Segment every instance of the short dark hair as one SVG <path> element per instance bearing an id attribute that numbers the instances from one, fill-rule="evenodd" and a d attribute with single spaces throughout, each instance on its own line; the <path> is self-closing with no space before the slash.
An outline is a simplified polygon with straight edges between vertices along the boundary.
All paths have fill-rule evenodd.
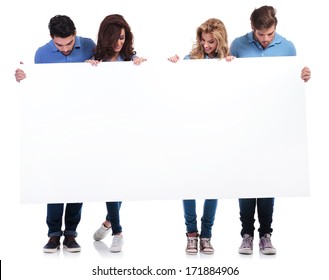
<path id="1" fill-rule="evenodd" d="M 76 29 L 74 23 L 68 16 L 62 15 L 56 15 L 50 19 L 48 26 L 50 33 L 51 37 L 53 38 L 54 36 L 64 38 L 68 37 L 72 35 L 75 35 L 76 31 Z"/>
<path id="2" fill-rule="evenodd" d="M 254 28 L 258 30 L 267 29 L 273 26 L 274 24 L 275 28 L 278 22 L 278 21 L 276 17 L 276 10 L 271 6 L 263 6 L 259 8 L 254 10 L 250 16 L 251 24 Z"/>

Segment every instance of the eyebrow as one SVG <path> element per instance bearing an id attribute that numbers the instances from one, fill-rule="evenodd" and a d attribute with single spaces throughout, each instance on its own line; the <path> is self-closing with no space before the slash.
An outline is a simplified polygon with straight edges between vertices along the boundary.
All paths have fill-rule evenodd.
<path id="1" fill-rule="evenodd" d="M 72 39 L 70 42 L 65 45 L 60 44 L 56 42 L 55 43 L 56 45 L 61 46 L 65 46 L 70 45 L 73 41 Z"/>
<path id="2" fill-rule="evenodd" d="M 271 35 L 275 33 L 275 30 L 269 33 L 264 33 L 259 31 L 257 32 L 261 35 Z"/>

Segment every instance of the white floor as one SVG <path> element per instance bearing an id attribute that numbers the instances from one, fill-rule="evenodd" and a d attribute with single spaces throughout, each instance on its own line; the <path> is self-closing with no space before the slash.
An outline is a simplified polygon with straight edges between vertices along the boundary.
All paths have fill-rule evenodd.
<path id="1" fill-rule="evenodd" d="M 250 256 L 238 255 L 237 250 L 240 244 L 240 223 L 238 217 L 238 204 L 236 199 L 220 200 L 219 203 L 213 233 L 212 243 L 216 250 L 215 254 L 210 256 L 201 254 L 190 256 L 185 255 L 185 229 L 181 201 L 131 201 L 123 203 L 121 214 L 125 242 L 122 253 L 111 253 L 108 249 L 113 238 L 108 235 L 104 241 L 95 242 L 92 237 L 93 233 L 99 226 L 105 215 L 105 203 L 85 203 L 81 222 L 78 229 L 79 235 L 77 240 L 83 249 L 80 253 L 69 253 L 62 249 L 54 254 L 44 254 L 41 249 L 47 241 L 47 228 L 45 223 L 46 205 L 21 205 L 9 204 L 1 210 L 1 241 L 2 279 L 34 279 L 40 277 L 48 279 L 71 279 L 92 279 L 92 270 L 98 268 L 131 268 L 142 269 L 150 266 L 154 271 L 159 268 L 174 268 L 178 272 L 174 279 L 204 279 L 205 275 L 186 276 L 186 267 L 231 267 L 238 270 L 239 274 L 233 279 L 264 279 L 277 279 L 281 277 L 297 279 L 303 277 L 303 279 L 324 275 L 328 260 L 322 249 L 326 247 L 326 235 L 328 228 L 328 219 L 325 215 L 324 196 L 319 192 L 314 192 L 311 197 L 297 198 L 276 198 L 272 242 L 279 252 L 274 256 L 265 256 L 259 253 L 257 246 L 258 238 L 256 238 L 254 254 Z M 131 276 L 117 277 L 114 279 L 132 279 Z M 201 214 L 202 199 L 197 204 Z M 154 280 L 163 276 L 153 276 Z"/>

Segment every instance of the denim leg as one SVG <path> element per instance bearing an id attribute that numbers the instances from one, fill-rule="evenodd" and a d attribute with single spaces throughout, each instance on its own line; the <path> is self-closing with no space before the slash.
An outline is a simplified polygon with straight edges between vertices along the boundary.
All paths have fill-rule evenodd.
<path id="1" fill-rule="evenodd" d="M 47 213 L 46 222 L 48 226 L 48 235 L 49 237 L 56 236 L 62 236 L 62 221 L 64 206 L 63 202 L 58 204 L 47 204 Z"/>
<path id="2" fill-rule="evenodd" d="M 77 234 L 76 230 L 81 218 L 82 203 L 68 203 L 66 204 L 65 215 L 65 229 L 64 234 L 65 236 L 70 235 L 77 236 Z"/>
<path id="3" fill-rule="evenodd" d="M 204 202 L 203 217 L 202 215 L 201 222 L 201 232 L 200 237 L 203 238 L 211 238 L 212 234 L 212 227 L 214 223 L 217 206 L 218 201 L 216 200 L 218 199 L 206 199 Z"/>
<path id="4" fill-rule="evenodd" d="M 239 199 L 240 215 L 240 220 L 242 224 L 241 236 L 243 237 L 244 234 L 248 234 L 252 236 L 254 236 L 254 232 L 255 228 L 254 225 L 255 219 L 254 219 L 256 203 L 256 198 L 250 198 L 246 199 Z"/>
<path id="5" fill-rule="evenodd" d="M 120 217 L 119 213 L 121 206 L 122 202 L 120 201 L 118 202 L 106 202 L 107 211 L 106 220 L 110 222 L 112 227 L 112 235 L 114 235 L 122 232 L 122 228 L 120 224 Z"/>
<path id="6" fill-rule="evenodd" d="M 258 198 L 257 201 L 258 219 L 260 224 L 260 228 L 258 229 L 260 237 L 264 236 L 264 234 L 269 233 L 271 234 L 273 230 L 271 227 L 273 214 L 274 204 L 274 198 Z"/>
<path id="7" fill-rule="evenodd" d="M 184 214 L 186 229 L 187 233 L 191 233 L 198 232 L 197 225 L 196 205 L 196 201 L 194 200 L 183 200 L 183 204 Z"/>

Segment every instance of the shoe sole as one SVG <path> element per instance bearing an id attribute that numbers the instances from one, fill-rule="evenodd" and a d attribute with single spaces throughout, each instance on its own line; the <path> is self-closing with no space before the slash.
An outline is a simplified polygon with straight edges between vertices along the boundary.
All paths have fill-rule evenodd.
<path id="1" fill-rule="evenodd" d="M 81 251 L 81 248 L 68 248 L 67 246 L 63 246 L 65 250 L 66 249 L 68 252 L 72 253 L 76 253 Z"/>
<path id="2" fill-rule="evenodd" d="M 58 246 L 58 247 L 54 249 L 50 249 L 44 248 L 43 251 L 45 253 L 56 253 L 60 248 L 60 246 Z"/>
<path id="3" fill-rule="evenodd" d="M 93 239 L 96 241 L 100 241 L 104 239 L 108 234 L 110 232 L 108 232 L 102 236 L 100 236 L 100 237 L 95 234 L 93 235 Z"/>
<path id="4" fill-rule="evenodd" d="M 200 250 L 201 253 L 209 255 L 214 254 L 214 251 L 204 251 Z"/>
<path id="5" fill-rule="evenodd" d="M 110 248 L 110 252 L 114 253 L 118 253 L 122 251 L 120 250 L 116 249 L 118 250 L 112 250 L 114 249 L 111 250 Z"/>
<path id="6" fill-rule="evenodd" d="M 100 241 L 105 238 L 105 236 L 101 238 L 96 238 L 98 237 L 93 236 L 93 239 L 96 241 Z"/>
<path id="7" fill-rule="evenodd" d="M 260 250 L 260 252 L 264 255 L 275 255 L 276 253 L 276 251 L 264 251 Z"/>
<path id="8" fill-rule="evenodd" d="M 252 255 L 253 253 L 253 251 L 248 250 L 250 251 L 244 250 L 239 250 L 239 252 L 238 250 L 239 254 L 248 255 Z"/>

